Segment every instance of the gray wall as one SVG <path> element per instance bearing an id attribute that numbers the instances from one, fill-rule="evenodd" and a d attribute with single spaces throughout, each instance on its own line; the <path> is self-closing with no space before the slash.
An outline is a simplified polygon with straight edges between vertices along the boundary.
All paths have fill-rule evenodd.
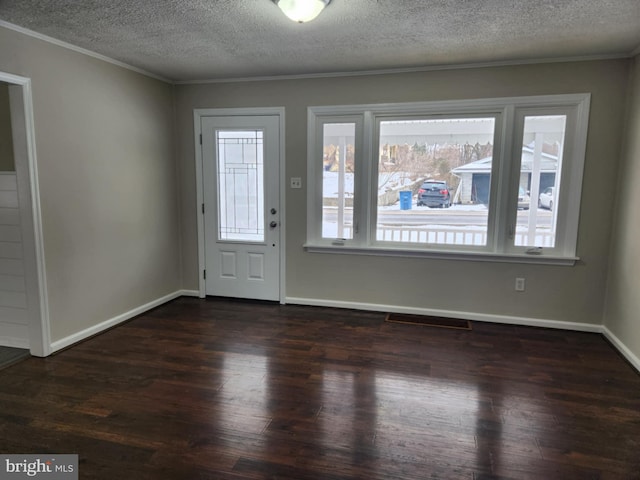
<path id="1" fill-rule="evenodd" d="M 625 142 L 616 209 L 616 219 L 610 259 L 611 264 L 605 315 L 605 326 L 632 351 L 636 358 L 640 358 L 640 228 L 638 208 L 640 204 L 640 56 L 636 56 L 634 63 L 634 68 L 630 84 L 628 103 L 628 119 L 625 132 Z"/>
<path id="2" fill-rule="evenodd" d="M 52 335 L 57 341 L 180 289 L 197 289 L 198 279 L 193 118 L 193 108 L 286 106 L 286 176 L 306 176 L 306 108 L 311 105 L 397 102 L 587 92 L 593 94 L 578 245 L 581 260 L 575 267 L 560 267 L 445 260 L 355 256 L 306 253 L 303 248 L 306 232 L 306 190 L 287 190 L 287 296 L 299 298 L 451 310 L 596 324 L 602 323 L 610 252 L 613 256 L 606 314 L 606 326 L 640 356 L 640 336 L 637 318 L 637 224 L 632 206 L 639 203 L 640 112 L 638 63 L 636 59 L 623 174 L 617 184 L 631 61 L 623 60 L 547 64 L 354 77 L 172 86 L 86 56 L 0 27 L 0 71 L 32 78 L 36 137 Z M 527 278 L 527 292 L 515 293 L 512 286 L 517 275 Z M 614 200 L 619 190 L 621 197 L 616 211 Z M 611 214 L 617 212 L 615 235 Z"/>
<path id="3" fill-rule="evenodd" d="M 193 116 L 193 108 L 284 106 L 286 110 L 286 177 L 306 176 L 306 108 L 311 105 L 355 104 L 591 92 L 592 101 L 578 244 L 579 263 L 572 267 L 341 255 L 306 253 L 303 248 L 306 232 L 306 188 L 295 190 L 287 189 L 287 296 L 309 299 L 381 304 L 493 314 L 596 324 L 602 321 L 611 227 L 611 214 L 616 187 L 629 65 L 627 60 L 602 61 L 454 70 L 389 75 L 176 86 L 176 99 L 178 139 L 178 161 L 181 183 L 181 199 L 183 279 L 185 289 L 197 289 L 198 281 Z M 514 291 L 515 276 L 526 277 L 527 291 L 519 294 Z"/>
<path id="4" fill-rule="evenodd" d="M 0 27 L 0 71 L 32 78 L 36 144 L 52 340 L 60 340 L 180 289 L 178 197 L 175 176 L 173 133 L 172 86 L 96 59 Z"/>

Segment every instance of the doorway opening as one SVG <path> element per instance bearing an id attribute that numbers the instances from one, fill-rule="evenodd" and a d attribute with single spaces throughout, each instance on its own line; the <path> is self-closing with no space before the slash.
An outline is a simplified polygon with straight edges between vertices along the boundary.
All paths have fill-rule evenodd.
<path id="1" fill-rule="evenodd" d="M 46 356 L 51 353 L 46 282 L 44 264 L 44 254 L 36 158 L 31 87 L 30 79 L 0 71 L 0 140 L 4 146 L 3 151 L 4 160 L 0 164 L 0 311 L 0 346 L 27 349 L 33 356 Z"/>

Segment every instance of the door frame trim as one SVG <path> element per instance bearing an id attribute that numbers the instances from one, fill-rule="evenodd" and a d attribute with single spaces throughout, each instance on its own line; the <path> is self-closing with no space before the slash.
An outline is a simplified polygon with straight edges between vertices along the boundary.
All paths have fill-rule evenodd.
<path id="1" fill-rule="evenodd" d="M 28 295 L 28 317 L 29 349 L 32 356 L 46 357 L 52 353 L 49 309 L 42 220 L 38 175 L 31 79 L 0 71 L 0 81 L 9 84 L 9 91 L 14 142 L 18 139 L 18 145 L 14 145 L 14 153 L 18 186 L 20 194 L 20 215 L 25 221 L 22 227 L 24 247 L 25 277 Z"/>
<path id="2" fill-rule="evenodd" d="M 280 190 L 279 194 L 280 230 L 280 246 L 279 250 L 280 260 L 279 267 L 280 271 L 279 300 L 281 304 L 285 303 L 286 293 L 285 289 L 286 285 L 286 230 L 285 226 L 286 218 L 285 207 L 286 203 L 285 162 L 285 107 L 258 107 L 254 108 L 220 108 L 194 109 L 194 133 L 196 180 L 196 205 L 198 248 L 198 293 L 200 298 L 206 298 L 204 273 L 205 267 L 205 243 L 204 216 L 201 206 L 204 202 L 203 173 L 203 159 L 202 146 L 199 141 L 202 133 L 202 118 L 213 116 L 277 116 L 279 120 L 279 149 L 280 153 L 279 164 L 279 171 Z"/>

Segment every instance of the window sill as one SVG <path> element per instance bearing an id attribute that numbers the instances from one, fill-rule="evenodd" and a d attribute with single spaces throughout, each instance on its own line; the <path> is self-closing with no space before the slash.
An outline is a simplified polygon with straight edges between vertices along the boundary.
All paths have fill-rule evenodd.
<path id="1" fill-rule="evenodd" d="M 544 265 L 574 266 L 580 257 L 566 257 L 546 255 L 512 254 L 505 254 L 485 252 L 471 252 L 437 251 L 433 250 L 427 251 L 419 249 L 403 249 L 384 247 L 366 247 L 304 244 L 305 251 L 312 253 L 345 254 L 353 255 L 386 256 L 416 258 L 427 258 L 447 260 L 451 260 L 529 264 Z"/>

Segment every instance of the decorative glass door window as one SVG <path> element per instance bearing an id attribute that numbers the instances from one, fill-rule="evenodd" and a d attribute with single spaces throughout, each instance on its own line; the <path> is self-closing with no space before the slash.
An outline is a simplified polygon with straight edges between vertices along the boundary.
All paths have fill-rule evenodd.
<path id="1" fill-rule="evenodd" d="M 218 239 L 225 241 L 245 241 L 261 243 L 265 240 L 264 189 L 264 149 L 263 132 L 259 130 L 242 131 L 232 130 L 217 130 L 216 135 L 217 152 L 218 204 Z"/>

